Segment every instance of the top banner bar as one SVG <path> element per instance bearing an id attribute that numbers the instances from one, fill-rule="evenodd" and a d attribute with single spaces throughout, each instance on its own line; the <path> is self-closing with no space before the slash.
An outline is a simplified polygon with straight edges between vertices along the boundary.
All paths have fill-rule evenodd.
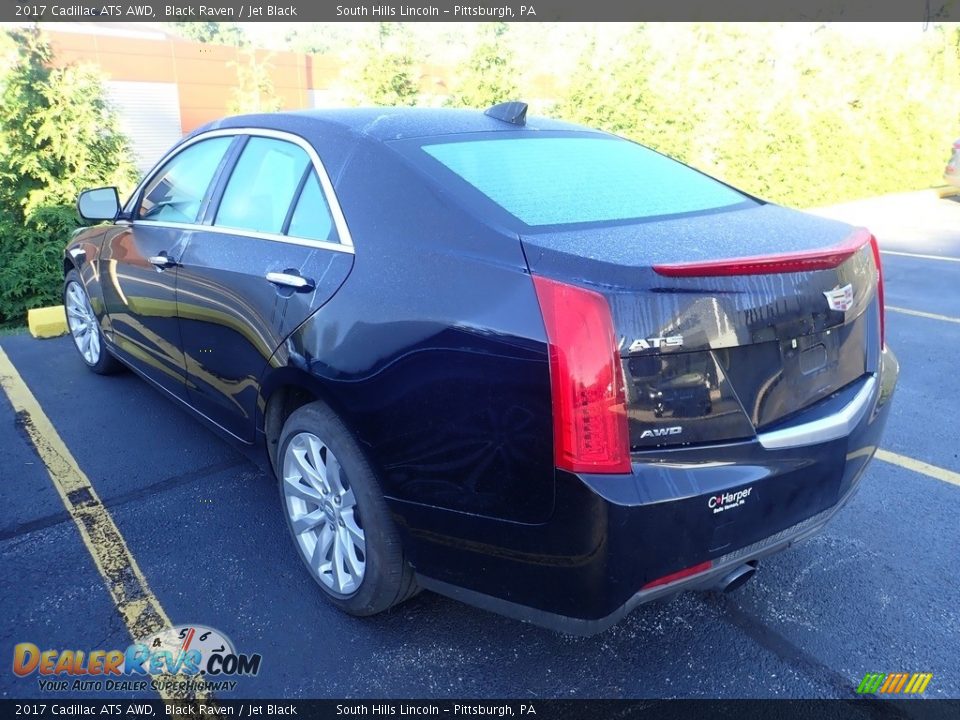
<path id="1" fill-rule="evenodd" d="M 477 3 L 436 1 L 374 2 L 311 0 L 281 0 L 274 2 L 227 0 L 157 2 L 153 0 L 114 4 L 89 0 L 25 2 L 2 0 L 0 22 L 71 22 L 86 21 L 145 22 L 188 21 L 269 22 L 273 21 L 326 22 L 493 22 L 702 21 L 895 21 L 938 22 L 960 20 L 960 0 L 779 0 L 730 0 L 720 3 L 715 0 L 647 0 L 641 3 L 621 0 L 533 0 Z"/>

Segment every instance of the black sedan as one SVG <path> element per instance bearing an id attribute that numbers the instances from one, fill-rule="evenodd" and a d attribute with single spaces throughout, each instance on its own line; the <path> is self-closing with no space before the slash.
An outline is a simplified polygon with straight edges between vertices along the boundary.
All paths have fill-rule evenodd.
<path id="1" fill-rule="evenodd" d="M 200 128 L 172 149 L 121 207 L 114 187 L 85 191 L 77 202 L 82 217 L 102 223 L 77 234 L 64 253 L 64 297 L 69 327 L 85 364 L 104 375 L 125 365 L 232 439 L 264 448 L 274 469 L 294 546 L 329 601 L 357 616 L 381 612 L 425 588 L 518 618 L 575 633 L 597 633 L 643 602 L 686 589 L 734 589 L 754 574 L 759 559 L 819 530 L 853 494 L 882 434 L 899 368 L 884 342 L 883 288 L 877 243 L 868 231 L 768 204 L 628 140 L 567 123 L 527 117 L 523 103 L 507 103 L 486 111 L 387 109 L 292 112 L 229 118 Z"/>

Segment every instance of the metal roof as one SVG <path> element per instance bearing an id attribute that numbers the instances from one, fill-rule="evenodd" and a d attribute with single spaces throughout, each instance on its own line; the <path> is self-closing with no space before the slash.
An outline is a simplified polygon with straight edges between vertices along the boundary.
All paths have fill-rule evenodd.
<path id="1" fill-rule="evenodd" d="M 219 120 L 202 127 L 198 131 L 220 128 L 241 127 L 258 127 L 301 132 L 307 127 L 316 132 L 324 127 L 332 131 L 355 134 L 382 141 L 410 138 L 475 132 L 563 130 L 590 130 L 584 127 L 561 121 L 536 117 L 528 117 L 525 126 L 520 126 L 487 116 L 482 110 L 438 108 L 382 108 L 316 109 L 230 117 Z"/>

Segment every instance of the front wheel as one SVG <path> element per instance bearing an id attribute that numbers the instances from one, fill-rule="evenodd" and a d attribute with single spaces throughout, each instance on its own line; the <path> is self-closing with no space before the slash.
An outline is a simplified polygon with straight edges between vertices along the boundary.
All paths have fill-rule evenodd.
<path id="1" fill-rule="evenodd" d="M 77 349 L 86 365 L 94 372 L 100 374 L 111 374 L 121 369 L 121 365 L 105 348 L 102 334 L 99 323 L 90 303 L 86 290 L 76 269 L 72 269 L 66 275 L 63 292 L 63 300 L 68 328 Z"/>
<path id="2" fill-rule="evenodd" d="M 397 532 L 372 467 L 358 444 L 339 417 L 323 403 L 316 402 L 301 407 L 290 415 L 281 431 L 277 467 L 280 493 L 289 529 L 300 556 L 311 575 L 332 603 L 350 615 L 364 616 L 380 613 L 417 593 L 413 571 L 405 559 Z"/>

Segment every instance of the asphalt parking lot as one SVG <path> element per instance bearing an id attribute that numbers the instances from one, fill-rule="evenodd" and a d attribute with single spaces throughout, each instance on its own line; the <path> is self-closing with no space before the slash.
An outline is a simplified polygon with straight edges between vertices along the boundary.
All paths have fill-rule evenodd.
<path id="1" fill-rule="evenodd" d="M 241 679 L 232 697 L 559 697 L 852 697 L 865 672 L 933 672 L 925 697 L 960 697 L 960 519 L 960 426 L 956 421 L 960 383 L 960 202 L 921 192 L 835 207 L 822 212 L 872 227 L 884 251 L 888 342 L 902 362 L 900 382 L 880 458 L 872 464 L 856 497 L 821 534 L 763 563 L 753 582 L 728 597 L 686 593 L 667 603 L 642 607 L 609 631 L 588 639 L 558 635 L 424 593 L 388 614 L 364 620 L 349 618 L 328 606 L 303 569 L 288 538 L 274 480 L 252 455 L 226 442 L 130 373 L 104 378 L 86 371 L 67 337 L 42 341 L 23 335 L 0 338 L 3 349 L 111 515 L 138 567 L 169 618 L 177 624 L 201 623 L 224 631 L 240 649 L 264 657 L 259 676 Z M 97 568 L 7 396 L 0 392 L 0 554 L 3 663 L 0 696 L 21 698 L 46 697 L 35 677 L 17 678 L 7 666 L 14 644 L 29 641 L 43 648 L 125 649 L 131 637 Z"/>

